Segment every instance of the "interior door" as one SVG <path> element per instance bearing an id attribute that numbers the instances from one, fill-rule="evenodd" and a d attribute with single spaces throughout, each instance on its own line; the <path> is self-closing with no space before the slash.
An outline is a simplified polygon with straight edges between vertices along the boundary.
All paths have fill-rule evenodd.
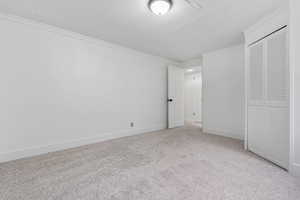
<path id="1" fill-rule="evenodd" d="M 184 126 L 184 69 L 174 66 L 169 66 L 168 69 L 168 128 L 172 128 L 177 127 Z"/>
<path id="2" fill-rule="evenodd" d="M 249 55 L 248 78 L 249 83 L 248 94 L 248 146 L 249 150 L 271 161 L 284 168 L 288 169 L 289 157 L 289 103 L 288 86 L 289 81 L 287 38 L 287 34 L 285 29 L 282 29 L 254 45 L 249 47 Z"/>

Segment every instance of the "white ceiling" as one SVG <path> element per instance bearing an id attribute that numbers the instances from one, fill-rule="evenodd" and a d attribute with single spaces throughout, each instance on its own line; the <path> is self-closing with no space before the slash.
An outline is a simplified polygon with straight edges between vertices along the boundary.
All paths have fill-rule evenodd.
<path id="1" fill-rule="evenodd" d="M 172 9 L 167 15 L 161 16 L 156 16 L 149 11 L 147 7 L 148 0 L 0 0 L 0 12 L 17 15 L 60 27 L 122 45 L 148 53 L 173 59 L 179 61 L 183 61 L 200 56 L 202 53 L 242 42 L 242 31 L 247 27 L 257 21 L 258 19 L 288 2 L 287 0 L 199 0 L 204 8 L 198 9 L 193 8 L 183 0 L 173 0 L 174 4 Z"/>

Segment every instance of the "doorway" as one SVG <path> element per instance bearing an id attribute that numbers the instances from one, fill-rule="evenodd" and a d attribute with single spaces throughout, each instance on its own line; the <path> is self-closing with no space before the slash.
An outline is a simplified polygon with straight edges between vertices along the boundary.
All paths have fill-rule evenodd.
<path id="1" fill-rule="evenodd" d="M 184 80 L 184 114 L 185 124 L 190 124 L 202 127 L 202 78 L 201 67 L 196 67 L 188 69 L 185 71 Z"/>
<path id="2" fill-rule="evenodd" d="M 172 65 L 168 66 L 168 128 L 173 128 L 180 127 L 186 125 L 194 125 L 202 128 L 202 76 L 201 67 L 196 67 L 184 68 Z"/>

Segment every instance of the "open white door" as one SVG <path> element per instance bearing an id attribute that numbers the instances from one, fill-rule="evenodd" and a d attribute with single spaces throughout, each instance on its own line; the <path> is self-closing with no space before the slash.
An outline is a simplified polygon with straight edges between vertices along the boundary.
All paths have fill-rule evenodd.
<path id="1" fill-rule="evenodd" d="M 168 128 L 172 128 L 182 126 L 184 126 L 184 69 L 174 66 L 169 66 L 168 69 Z"/>

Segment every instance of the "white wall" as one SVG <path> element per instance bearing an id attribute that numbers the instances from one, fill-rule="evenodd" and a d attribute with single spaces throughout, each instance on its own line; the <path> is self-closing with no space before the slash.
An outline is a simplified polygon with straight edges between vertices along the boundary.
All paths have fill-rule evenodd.
<path id="1" fill-rule="evenodd" d="M 202 104 L 202 78 L 201 73 L 195 73 L 193 74 L 185 74 L 185 91 L 184 89 L 185 95 L 184 93 L 185 99 L 185 120 L 188 121 L 202 121 L 202 110 L 201 112 Z"/>
<path id="2" fill-rule="evenodd" d="M 202 73 L 203 81 L 203 104 L 202 108 L 203 126 L 204 131 L 210 133 L 236 138 L 243 139 L 244 137 L 244 63 L 244 47 L 241 45 L 215 51 L 203 55 L 203 69 Z"/>
<path id="3" fill-rule="evenodd" d="M 290 143 L 291 149 L 290 159 L 291 165 L 291 172 L 296 175 L 300 176 L 300 117 L 300 26 L 299 22 L 300 14 L 300 0 L 291 0 L 290 3 L 291 3 L 290 8 L 291 13 L 290 18 L 290 50 L 291 84 L 291 145 Z"/>
<path id="4" fill-rule="evenodd" d="M 0 161 L 15 159 L 20 157 L 29 156 L 70 147 L 143 132 L 166 128 L 167 70 L 166 66 L 169 61 L 158 57 L 148 55 L 122 47 L 45 25 L 36 23 L 19 18 L 6 18 L 6 16 L 0 16 L 0 26 L 1 30 L 0 41 L 0 89 L 1 93 L 0 104 Z M 130 128 L 130 122 L 134 122 L 136 127 Z"/>

